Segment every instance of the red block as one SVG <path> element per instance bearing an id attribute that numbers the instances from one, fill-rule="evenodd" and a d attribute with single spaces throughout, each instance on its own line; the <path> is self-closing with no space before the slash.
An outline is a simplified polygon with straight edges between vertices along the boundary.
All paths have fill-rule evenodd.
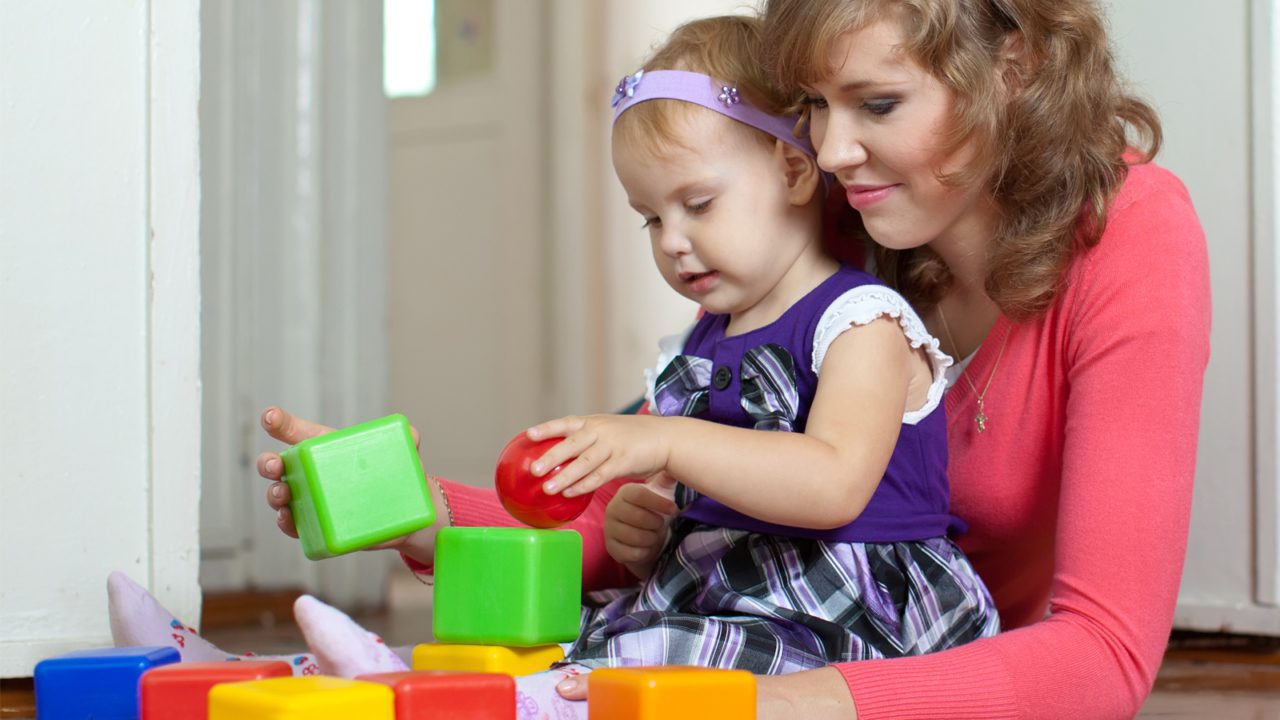
<path id="1" fill-rule="evenodd" d="M 516 716 L 515 681 L 510 675 L 487 673 L 465 673 L 442 671 L 407 672 L 358 675 L 357 680 L 381 683 L 392 688 L 395 695 L 396 720 L 513 720 Z"/>
<path id="2" fill-rule="evenodd" d="M 208 720 L 208 695 L 211 688 L 217 684 L 292 676 L 289 664 L 281 661 L 242 661 L 176 663 L 150 669 L 141 676 L 140 685 L 140 720 Z"/>

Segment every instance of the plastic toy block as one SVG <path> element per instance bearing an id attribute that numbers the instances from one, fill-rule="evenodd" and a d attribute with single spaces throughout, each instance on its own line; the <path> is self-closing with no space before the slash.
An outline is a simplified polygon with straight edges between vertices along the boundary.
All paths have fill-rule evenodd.
<path id="1" fill-rule="evenodd" d="M 429 671 L 373 674 L 358 676 L 357 680 L 386 684 L 395 694 L 396 720 L 510 720 L 516 717 L 516 695 L 514 678 L 503 674 L 438 672 Z"/>
<path id="2" fill-rule="evenodd" d="M 517 528 L 470 528 L 453 527 L 441 529 L 436 541 L 433 629 L 437 642 L 525 647 L 571 641 L 577 638 L 580 623 L 581 601 L 582 538 L 574 531 L 540 530 Z"/>
<path id="3" fill-rule="evenodd" d="M 173 647 L 151 647 L 109 648 L 78 651 L 41 661 L 35 666 L 34 679 L 37 717 L 41 720 L 136 720 L 139 716 L 139 680 L 150 668 L 179 662 L 179 653 Z"/>
<path id="4" fill-rule="evenodd" d="M 591 672 L 588 690 L 588 715 L 590 720 L 703 720 L 711 718 L 718 720 L 754 720 L 756 716 L 756 684 L 753 674 L 742 670 L 725 670 L 696 667 L 671 666 L 655 667 L 604 668 Z"/>
<path id="5" fill-rule="evenodd" d="M 208 716 L 208 695 L 213 686 L 225 683 L 257 680 L 275 677 L 292 677 L 292 672 L 288 663 L 280 661 L 249 661 L 236 660 L 215 662 L 191 662 L 166 665 L 149 670 L 142 675 L 140 686 L 141 704 L 141 720 L 205 720 Z"/>
<path id="6" fill-rule="evenodd" d="M 509 647 L 494 645 L 475 645 L 436 643 L 415 645 L 412 657 L 412 668 L 419 671 L 444 671 L 486 673 L 500 673 L 513 676 L 530 674 L 547 670 L 554 663 L 563 660 L 565 656 L 562 647 L 556 644 L 530 647 Z"/>
<path id="7" fill-rule="evenodd" d="M 358 550 L 420 530 L 435 522 L 435 512 L 408 422 L 402 415 L 395 414 L 301 442 L 283 451 L 284 477 L 293 495 L 290 506 L 305 555 L 314 561 Z"/>
<path id="8" fill-rule="evenodd" d="M 209 692 L 209 720 L 377 720 L 394 720 L 394 693 L 385 685 L 325 676 L 285 677 L 216 685 Z"/>

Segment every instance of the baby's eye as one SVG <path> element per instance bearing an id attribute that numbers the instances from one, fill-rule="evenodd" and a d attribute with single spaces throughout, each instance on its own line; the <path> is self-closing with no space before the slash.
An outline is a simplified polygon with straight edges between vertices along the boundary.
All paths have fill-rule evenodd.
<path id="1" fill-rule="evenodd" d="M 646 217 L 644 219 L 644 224 L 642 225 L 642 229 L 649 229 L 659 227 L 661 223 L 660 217 L 656 216 Z"/>
<path id="2" fill-rule="evenodd" d="M 687 210 L 692 214 L 700 214 L 708 210 L 712 200 L 708 198 L 707 200 L 687 205 Z"/>
<path id="3" fill-rule="evenodd" d="M 801 99 L 801 104 L 816 109 L 825 109 L 829 106 L 827 102 L 823 97 L 808 94 L 805 94 Z"/>
<path id="4" fill-rule="evenodd" d="M 887 98 L 885 99 L 878 99 L 865 101 L 862 106 L 865 110 L 874 115 L 881 116 L 887 115 L 894 110 L 900 101 L 895 98 Z"/>

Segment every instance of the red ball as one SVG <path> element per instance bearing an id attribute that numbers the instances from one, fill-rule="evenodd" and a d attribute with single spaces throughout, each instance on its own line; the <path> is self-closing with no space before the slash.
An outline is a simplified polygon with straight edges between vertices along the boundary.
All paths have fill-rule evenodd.
<path id="1" fill-rule="evenodd" d="M 530 526 L 540 528 L 553 528 L 564 524 L 579 516 L 590 504 L 593 492 L 566 498 L 563 494 L 548 494 L 543 491 L 542 484 L 557 474 L 569 461 L 560 464 L 542 477 L 535 477 L 530 470 L 531 464 L 564 438 L 554 438 L 534 442 L 522 432 L 511 440 L 500 453 L 495 475 L 495 486 L 502 504 L 513 517 Z"/>

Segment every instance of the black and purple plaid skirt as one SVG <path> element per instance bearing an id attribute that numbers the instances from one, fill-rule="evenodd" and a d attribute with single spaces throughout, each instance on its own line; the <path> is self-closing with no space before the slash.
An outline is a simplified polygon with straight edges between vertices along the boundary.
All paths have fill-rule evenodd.
<path id="1" fill-rule="evenodd" d="M 964 555 L 947 538 L 891 543 L 851 543 L 780 537 L 711 526 L 680 518 L 673 526 L 670 546 L 648 580 L 631 588 L 589 594 L 582 610 L 582 631 L 566 658 L 590 667 L 649 665 L 691 665 L 748 670 L 759 674 L 778 674 L 825 666 L 834 662 L 924 654 L 997 634 L 1000 622 L 993 602 Z"/>

